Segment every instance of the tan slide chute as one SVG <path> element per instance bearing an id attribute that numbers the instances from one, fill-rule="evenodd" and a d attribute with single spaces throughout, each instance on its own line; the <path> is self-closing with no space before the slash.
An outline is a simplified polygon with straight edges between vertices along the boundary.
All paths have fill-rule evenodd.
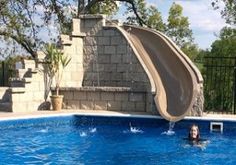
<path id="1" fill-rule="evenodd" d="M 167 120 L 172 121 L 177 121 L 183 119 L 190 110 L 192 109 L 194 101 L 196 100 L 197 94 L 199 90 L 199 86 L 203 81 L 202 77 L 199 71 L 187 56 L 169 39 L 162 33 L 145 28 L 126 25 L 122 27 L 127 31 L 121 30 L 135 51 L 139 56 L 145 65 L 148 71 L 155 86 L 155 96 L 154 98 L 156 106 L 161 116 Z"/>

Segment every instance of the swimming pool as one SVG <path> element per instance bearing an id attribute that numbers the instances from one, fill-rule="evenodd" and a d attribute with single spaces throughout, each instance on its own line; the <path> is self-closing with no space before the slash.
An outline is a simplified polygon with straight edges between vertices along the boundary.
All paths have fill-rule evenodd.
<path id="1" fill-rule="evenodd" d="M 175 134 L 168 134 L 169 124 L 167 121 L 153 117 L 143 118 L 145 117 L 124 117 L 112 116 L 114 117 L 102 116 L 69 115 L 60 117 L 58 116 L 27 119 L 9 120 L 0 121 L 0 129 L 1 133 L 0 140 L 0 156 L 1 164 L 139 164 L 149 164 L 168 165 L 173 164 L 177 165 L 184 164 L 188 165 L 201 164 L 236 164 L 236 123 L 232 121 L 223 121 L 224 127 L 223 133 L 217 132 L 210 132 L 209 127 L 210 121 L 206 120 L 185 120 L 175 123 L 173 130 Z M 187 137 L 189 127 L 193 122 L 199 125 L 202 137 L 210 141 L 205 148 L 201 148 L 189 145 L 183 138 Z"/>

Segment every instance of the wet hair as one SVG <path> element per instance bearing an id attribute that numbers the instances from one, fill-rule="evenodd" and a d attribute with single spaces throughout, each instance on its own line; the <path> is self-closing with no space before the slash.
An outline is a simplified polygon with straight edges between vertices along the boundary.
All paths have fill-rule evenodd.
<path id="1" fill-rule="evenodd" d="M 191 125 L 190 129 L 189 130 L 189 132 L 188 139 L 191 140 L 197 141 L 200 140 L 200 133 L 198 125 L 195 124 Z M 193 127 L 196 127 L 197 129 L 197 133 L 198 131 L 197 137 L 193 139 L 191 136 L 190 131 Z"/>

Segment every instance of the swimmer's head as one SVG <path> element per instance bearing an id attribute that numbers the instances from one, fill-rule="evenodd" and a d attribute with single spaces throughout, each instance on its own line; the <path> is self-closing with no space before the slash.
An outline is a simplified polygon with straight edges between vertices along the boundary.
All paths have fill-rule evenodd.
<path id="1" fill-rule="evenodd" d="M 190 128 L 189 133 L 189 140 L 199 140 L 200 136 L 200 134 L 199 129 L 197 125 L 193 124 Z"/>

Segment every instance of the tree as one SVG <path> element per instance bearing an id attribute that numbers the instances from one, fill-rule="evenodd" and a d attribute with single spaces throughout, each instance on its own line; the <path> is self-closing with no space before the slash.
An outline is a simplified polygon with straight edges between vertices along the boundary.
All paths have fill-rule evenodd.
<path id="1" fill-rule="evenodd" d="M 96 13 L 111 14 L 119 8 L 115 0 L 88 0 L 86 5 L 84 0 L 73 0 L 69 1 L 61 0 L 2 0 L 0 3 L 1 6 L 0 11 L 0 40 L 4 41 L 13 42 L 22 47 L 35 59 L 37 56 L 37 50 L 42 48 L 43 44 L 45 44 L 45 39 L 40 36 L 40 32 L 48 32 L 50 37 L 50 27 L 52 24 L 54 28 L 54 32 L 66 34 L 71 31 L 71 23 L 73 17 L 78 17 L 80 13 Z M 128 13 L 135 13 L 128 19 L 132 22 L 141 25 L 146 25 L 154 29 L 161 31 L 166 30 L 165 25 L 162 20 L 160 12 L 153 6 L 147 6 L 144 0 L 117 0 L 128 4 Z M 167 34 L 181 47 L 190 48 L 190 46 L 185 43 L 191 43 L 192 37 L 192 31 L 188 29 L 189 25 L 187 17 L 182 17 L 182 7 L 173 3 L 170 13 Z M 86 6 L 81 6 L 82 3 Z"/>
<path id="2" fill-rule="evenodd" d="M 128 4 L 127 3 L 127 7 L 128 5 L 126 13 L 128 15 L 127 19 L 127 23 L 132 24 L 138 24 L 142 26 L 143 25 L 145 25 L 149 27 L 150 28 L 161 31 L 164 31 L 165 27 L 165 23 L 164 25 L 161 15 L 161 14 L 156 7 L 151 5 L 152 6 L 147 6 L 145 0 L 135 0 L 134 3 L 136 7 L 137 12 L 139 16 L 142 21 L 142 24 L 141 25 L 139 20 L 138 18 L 137 20 L 137 15 L 133 12 L 133 8 Z"/>
<path id="3" fill-rule="evenodd" d="M 81 7 L 81 3 L 86 1 L 84 0 L 73 0 L 69 1 L 61 0 L 0 0 L 0 41 L 7 42 L 6 45 L 10 45 L 9 42 L 14 43 L 19 46 L 25 49 L 33 58 L 37 58 L 37 50 L 41 48 L 44 43 L 45 45 L 45 39 L 40 36 L 40 31 L 44 33 L 48 32 L 48 36 L 50 36 L 50 28 L 51 24 L 56 32 L 60 33 L 66 33 L 70 31 L 71 27 L 72 18 L 78 16 L 82 12 L 86 13 L 93 12 L 112 13 L 116 8 L 117 10 L 117 5 L 114 0 L 88 0 L 82 10 Z M 139 16 L 136 10 L 136 7 L 133 0 L 119 0 L 117 1 L 129 3 L 135 14 L 137 18 L 140 25 L 144 23 L 144 22 Z M 0 49 L 1 50 L 0 54 L 5 54 L 4 50 Z M 99 10 L 96 6 L 100 5 Z"/>
<path id="4" fill-rule="evenodd" d="M 19 44 L 28 52 L 34 57 L 36 56 L 35 51 L 37 46 L 36 43 L 38 40 L 37 33 L 38 27 L 36 27 L 34 22 L 33 21 L 33 10 L 36 6 L 30 7 L 30 6 L 29 2 L 28 4 L 27 1 L 13 0 L 4 0 L 0 2 L 1 6 L 0 11 L 0 36 L 5 36 L 0 39 L 8 40 L 6 41 L 11 42 L 9 41 L 13 40 Z"/>
<path id="5" fill-rule="evenodd" d="M 168 21 L 167 25 L 167 29 L 166 34 L 181 48 L 186 47 L 186 44 L 194 42 L 193 41 L 193 39 L 192 34 L 193 36 L 192 30 L 189 29 L 189 25 L 188 18 L 182 15 L 183 9 L 181 6 L 175 3 L 173 3 L 169 11 Z"/>
<path id="6" fill-rule="evenodd" d="M 195 60 L 198 56 L 200 51 L 197 45 L 193 43 L 187 43 L 183 45 L 181 49 L 187 56 L 188 54 L 188 56 L 192 61 L 196 61 Z"/>
<path id="7" fill-rule="evenodd" d="M 89 13 L 91 14 L 95 14 L 99 13 L 100 14 L 104 14 L 110 16 L 114 14 L 118 11 L 118 6 L 116 2 L 111 0 L 105 0 L 101 2 L 99 2 L 95 5 L 94 5 L 89 9 Z"/>
<path id="8" fill-rule="evenodd" d="M 211 46 L 211 56 L 226 57 L 235 57 L 236 55 L 236 29 L 235 29 L 228 27 L 223 27 L 220 32 L 219 39 L 213 42 Z"/>
<path id="9" fill-rule="evenodd" d="M 62 51 L 55 46 L 56 45 L 48 44 L 50 45 L 46 45 L 45 50 L 45 56 L 46 54 L 45 61 L 45 70 L 48 75 L 49 79 L 51 79 L 50 82 L 52 82 L 52 79 L 55 78 L 56 88 L 56 93 L 57 97 L 59 95 L 59 91 L 61 82 L 63 76 L 63 72 L 65 68 L 69 63 L 72 60 L 69 57 L 64 55 Z"/>
<path id="10" fill-rule="evenodd" d="M 13 41 L 23 48 L 35 59 L 37 55 L 37 50 L 41 48 L 42 44 L 44 44 L 44 40 L 40 36 L 40 32 L 43 30 L 45 34 L 49 29 L 49 25 L 55 23 L 54 27 L 58 27 L 57 31 L 61 31 L 62 24 L 66 22 L 65 19 L 66 17 L 63 12 L 65 8 L 64 7 L 70 4 L 61 0 L 52 0 L 48 1 L 40 0 L 1 0 L 0 5 L 1 6 L 0 11 L 0 32 L 1 40 L 7 42 L 11 42 Z"/>
<path id="11" fill-rule="evenodd" d="M 164 32 L 166 28 L 164 23 L 163 22 L 161 15 L 161 14 L 156 7 L 152 6 L 151 5 L 148 9 L 148 13 L 147 26 L 151 28 L 159 31 Z"/>
<path id="12" fill-rule="evenodd" d="M 236 26 L 236 1 L 234 0 L 215 0 L 212 2 L 212 6 L 217 10 L 221 10 L 221 14 L 224 19 L 225 17 L 226 23 Z M 220 7 L 220 2 L 223 2 L 224 3 L 224 7 L 222 10 Z"/>
<path id="13" fill-rule="evenodd" d="M 145 22 L 146 22 L 147 18 L 147 9 L 145 0 L 134 0 L 134 3 L 136 7 L 137 12 L 142 20 Z M 138 21 L 135 15 L 134 16 L 132 5 L 131 7 L 128 3 L 127 5 L 127 9 L 126 14 L 128 14 L 127 21 L 128 23 L 133 24 L 139 24 L 139 19 Z"/>
<path id="14" fill-rule="evenodd" d="M 211 46 L 211 51 L 205 54 L 204 63 L 207 67 L 208 66 L 207 70 L 203 70 L 203 74 L 206 79 L 204 86 L 205 90 L 205 95 L 206 105 L 205 103 L 207 109 L 215 109 L 227 111 L 231 111 L 234 101 L 234 97 L 232 92 L 234 88 L 234 71 L 236 51 L 236 29 L 228 27 L 223 27 L 220 32 L 219 39 L 213 42 Z"/>
<path id="15" fill-rule="evenodd" d="M 130 10 L 131 8 L 134 13 L 136 17 L 136 19 L 139 21 L 137 21 L 140 26 L 145 25 L 146 23 L 140 16 L 138 12 L 138 8 L 136 2 L 138 1 L 134 0 L 116 0 L 116 1 L 123 2 L 130 5 Z M 89 13 L 90 9 L 98 3 L 101 2 L 105 1 L 103 0 L 91 0 L 91 1 L 89 0 L 87 5 L 85 6 L 83 10 L 78 10 L 82 12 L 81 13 Z M 114 3 L 116 2 L 114 1 L 114 0 L 109 0 Z M 78 0 L 83 2 L 85 1 L 83 0 Z M 79 14 L 79 13 L 77 14 L 78 16 Z"/>
<path id="16" fill-rule="evenodd" d="M 210 71 L 212 77 L 219 82 L 216 83 L 222 85 L 222 89 L 211 89 L 210 82 L 207 82 L 205 86 L 206 86 L 206 105 L 210 108 L 214 106 L 213 108 L 216 109 L 220 107 L 220 109 L 232 111 L 231 110 L 234 104 L 234 97 L 232 92 L 235 87 L 235 66 L 236 46 L 235 48 L 236 42 L 236 0 L 212 0 L 212 5 L 216 10 L 220 10 L 222 17 L 225 19 L 226 23 L 231 25 L 231 27 L 226 27 L 222 28 L 220 32 L 219 39 L 213 42 L 211 46 L 211 50 L 209 56 L 213 56 L 215 58 L 211 58 L 211 62 L 206 59 L 205 63 L 211 63 L 217 66 L 217 65 L 221 65 L 220 71 Z M 209 71 L 203 73 L 207 76 L 209 76 Z M 223 99 L 223 105 L 221 103 Z"/>

